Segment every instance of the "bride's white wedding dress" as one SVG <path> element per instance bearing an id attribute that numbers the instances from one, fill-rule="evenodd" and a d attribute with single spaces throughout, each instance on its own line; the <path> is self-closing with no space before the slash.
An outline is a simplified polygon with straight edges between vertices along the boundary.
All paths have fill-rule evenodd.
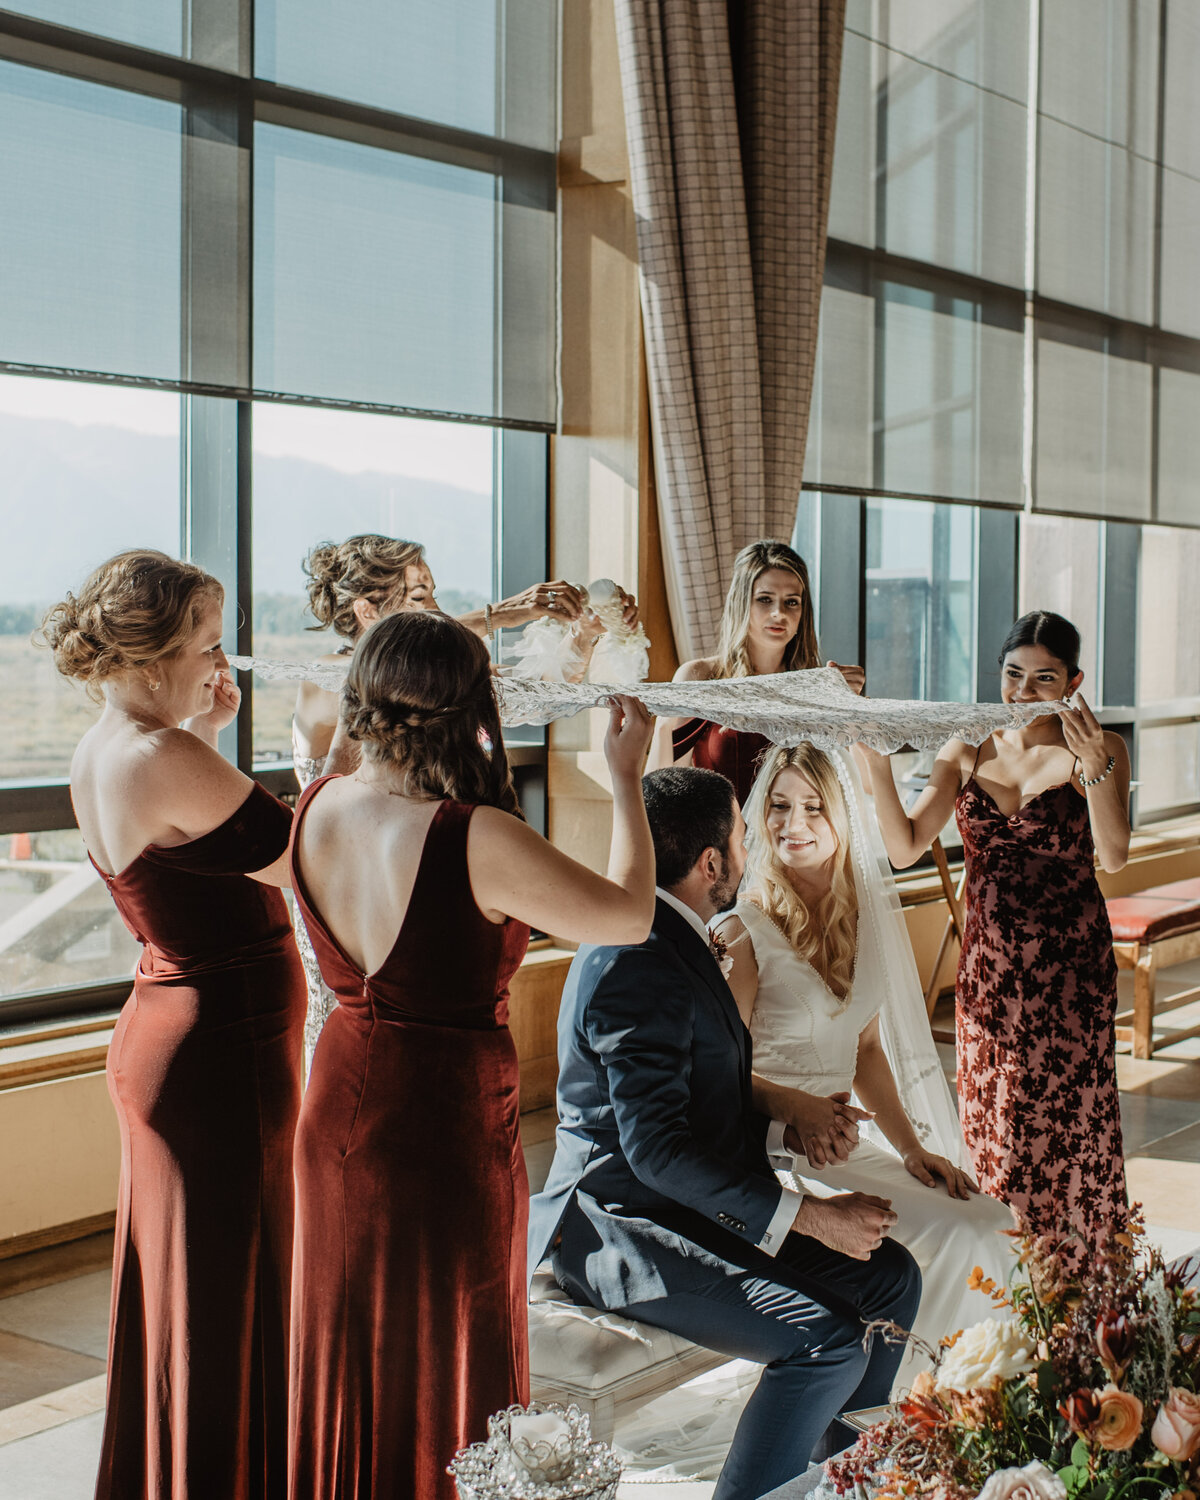
<path id="1" fill-rule="evenodd" d="M 876 1129 L 870 1126 L 849 1160 L 820 1170 L 807 1166 L 789 1185 L 820 1196 L 857 1191 L 890 1199 L 900 1220 L 891 1234 L 911 1251 L 922 1271 L 923 1291 L 914 1333 L 935 1347 L 941 1337 L 995 1313 L 988 1298 L 967 1288 L 967 1277 L 976 1264 L 1002 1284 L 1011 1265 L 1010 1242 L 1002 1233 L 1013 1226 L 1007 1207 L 981 1193 L 965 1201 L 951 1198 L 943 1187 L 930 1188 L 913 1177 Z M 860 1035 L 881 1010 L 882 988 L 862 984 L 856 963 L 855 981 L 845 1001 L 836 997 L 812 965 L 797 954 L 777 925 L 756 904 L 742 899 L 735 908 L 752 941 L 759 972 L 759 987 L 751 1024 L 754 1071 L 774 1083 L 824 1096 L 852 1090 Z M 897 1390 L 905 1387 L 928 1360 L 911 1346 L 897 1380 Z M 938 1150 L 942 1143 L 928 1140 L 930 1150 Z"/>

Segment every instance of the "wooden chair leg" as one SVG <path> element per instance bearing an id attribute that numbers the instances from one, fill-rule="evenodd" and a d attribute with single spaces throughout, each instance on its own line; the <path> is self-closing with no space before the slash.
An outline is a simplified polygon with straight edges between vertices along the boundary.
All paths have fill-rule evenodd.
<path id="1" fill-rule="evenodd" d="M 1134 1008 L 1132 1032 L 1132 1055 L 1139 1059 L 1151 1059 L 1154 1051 L 1154 1022 L 1157 962 L 1152 947 L 1148 945 L 1140 948 L 1134 975 Z"/>

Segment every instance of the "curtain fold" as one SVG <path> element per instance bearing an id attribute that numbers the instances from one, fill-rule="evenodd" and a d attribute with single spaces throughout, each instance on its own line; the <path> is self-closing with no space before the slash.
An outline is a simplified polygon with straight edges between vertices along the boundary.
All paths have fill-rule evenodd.
<path id="1" fill-rule="evenodd" d="M 757 536 L 791 536 L 802 477 L 823 274 L 845 0 L 615 0 L 633 202 L 636 220 L 655 461 L 672 622 L 681 659 L 712 651 L 735 552 Z"/>

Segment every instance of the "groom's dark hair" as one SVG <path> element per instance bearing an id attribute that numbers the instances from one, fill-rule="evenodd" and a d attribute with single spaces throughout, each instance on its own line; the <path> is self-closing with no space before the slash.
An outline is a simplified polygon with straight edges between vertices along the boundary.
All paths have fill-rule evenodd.
<path id="1" fill-rule="evenodd" d="M 675 766 L 654 771 L 643 777 L 643 791 L 656 859 L 656 878 L 658 886 L 669 890 L 684 880 L 707 848 L 713 847 L 727 854 L 735 819 L 733 786 L 727 778 L 713 770 Z"/>

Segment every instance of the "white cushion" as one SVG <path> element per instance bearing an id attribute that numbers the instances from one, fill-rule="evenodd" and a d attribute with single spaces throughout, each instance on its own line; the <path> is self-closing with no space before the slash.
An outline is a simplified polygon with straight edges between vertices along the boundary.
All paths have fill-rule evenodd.
<path id="1" fill-rule="evenodd" d="M 697 1346 L 681 1336 L 616 1314 L 576 1304 L 556 1283 L 548 1267 L 542 1265 L 534 1275 L 530 1291 L 529 1328 L 531 1378 L 536 1386 L 555 1386 L 595 1394 L 631 1376 L 643 1374 L 658 1364 L 667 1365 L 696 1350 Z"/>

